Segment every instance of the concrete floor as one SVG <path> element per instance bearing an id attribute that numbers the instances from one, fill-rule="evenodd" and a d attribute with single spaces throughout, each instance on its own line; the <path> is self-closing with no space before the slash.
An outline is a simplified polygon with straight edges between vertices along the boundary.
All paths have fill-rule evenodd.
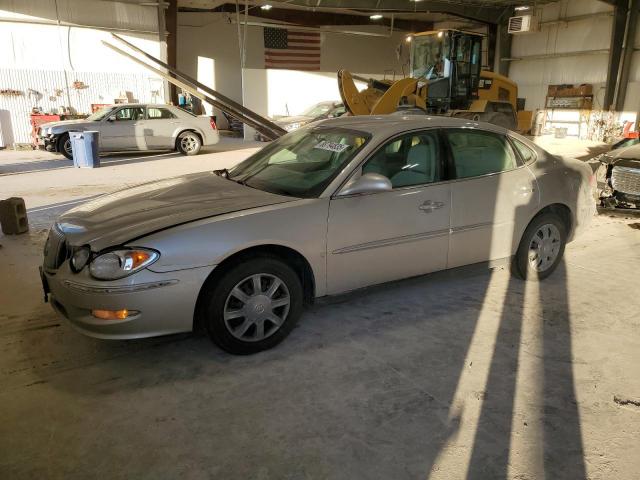
<path id="1" fill-rule="evenodd" d="M 43 303 L 36 271 L 48 226 L 57 215 L 82 199 L 125 185 L 181 173 L 230 166 L 248 154 L 242 150 L 188 158 L 175 155 L 106 158 L 107 167 L 95 170 L 72 170 L 47 154 L 0 152 L 0 197 L 18 194 L 28 201 L 31 233 L 0 239 L 0 479 L 58 478 L 370 479 L 637 479 L 640 468 L 640 298 L 636 294 L 640 261 L 640 216 L 625 212 L 601 212 L 589 232 L 567 247 L 566 260 L 550 278 L 538 285 L 515 280 L 505 269 L 466 268 L 395 283 L 321 301 L 307 311 L 290 337 L 279 348 L 250 357 L 233 357 L 218 350 L 203 336 L 183 335 L 124 342 L 99 341 L 79 335 Z"/>

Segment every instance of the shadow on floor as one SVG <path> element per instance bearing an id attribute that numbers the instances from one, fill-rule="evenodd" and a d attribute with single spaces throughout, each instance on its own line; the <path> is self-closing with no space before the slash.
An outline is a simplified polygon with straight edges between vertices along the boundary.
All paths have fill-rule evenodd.
<path id="1" fill-rule="evenodd" d="M 99 407 L 101 424 L 118 433 L 120 445 L 132 445 L 151 424 L 157 433 L 145 437 L 145 455 L 165 451 L 170 437 L 173 451 L 187 450 L 201 459 L 195 469 L 203 473 L 219 457 L 227 460 L 216 469 L 220 478 L 250 478 L 255 469 L 266 469 L 275 478 L 283 478 L 302 468 L 316 478 L 426 478 L 449 440 L 460 432 L 460 418 L 449 417 L 461 372 L 470 367 L 464 363 L 481 311 L 486 307 L 488 286 L 495 274 L 504 280 L 505 271 L 489 273 L 480 265 L 392 283 L 328 299 L 308 309 L 292 335 L 276 349 L 247 357 L 233 357 L 217 349 L 200 333 L 127 341 L 104 341 L 81 336 L 51 313 L 33 321 L 37 327 L 41 321 L 48 328 L 18 332 L 20 357 L 39 360 L 27 373 L 40 378 L 28 388 L 46 388 L 49 408 L 73 411 L 74 424 L 68 424 L 61 413 L 47 423 L 52 428 L 64 428 L 71 438 L 63 447 L 48 447 L 62 458 L 82 452 L 89 464 L 99 459 L 101 448 L 84 449 L 82 439 L 87 437 L 93 413 Z M 505 296 L 498 335 L 467 478 L 507 478 L 521 324 L 524 282 L 511 279 Z M 544 312 L 545 326 L 544 410 L 545 440 L 544 470 L 552 478 L 583 478 L 579 423 L 573 390 L 570 337 L 566 305 L 562 304 Z M 18 388 L 23 372 L 11 369 L 3 375 L 3 386 Z M 548 289 L 561 300 L 565 274 L 562 267 Z M 241 461 L 246 451 L 265 453 L 248 463 Z M 171 468 L 159 457 L 152 473 Z M 33 411 L 32 400 L 23 400 L 18 410 Z M 135 465 L 127 464 L 128 473 L 137 474 Z M 119 455 L 111 448 L 109 455 L 112 460 Z M 11 401 L 11 412 L 18 407 Z"/>
<path id="2" fill-rule="evenodd" d="M 56 158 L 3 165 L 0 169 L 0 176 L 34 173 L 38 172 L 63 169 L 74 168 L 73 161 L 60 156 L 60 158 Z M 168 158 L 182 156 L 182 154 L 175 152 L 151 152 L 137 153 L 133 158 L 130 151 L 126 153 L 116 153 L 100 156 L 100 160 L 101 166 L 121 165 L 151 161 Z"/>

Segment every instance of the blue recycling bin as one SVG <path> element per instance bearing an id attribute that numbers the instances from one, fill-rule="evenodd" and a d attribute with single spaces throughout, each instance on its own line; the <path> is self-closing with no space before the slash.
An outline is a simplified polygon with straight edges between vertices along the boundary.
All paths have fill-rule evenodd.
<path id="1" fill-rule="evenodd" d="M 100 162 L 98 154 L 99 136 L 99 131 L 84 131 L 80 132 L 69 132 L 72 149 L 73 162 L 75 167 L 84 168 L 96 168 L 100 167 Z"/>

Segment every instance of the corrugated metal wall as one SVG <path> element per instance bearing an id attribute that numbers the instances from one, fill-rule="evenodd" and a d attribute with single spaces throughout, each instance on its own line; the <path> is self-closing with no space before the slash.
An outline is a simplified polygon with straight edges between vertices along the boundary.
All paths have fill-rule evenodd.
<path id="1" fill-rule="evenodd" d="M 163 86 L 160 78 L 105 47 L 101 42 L 110 39 L 108 29 L 115 29 L 127 39 L 155 56 L 159 56 L 158 28 L 157 7 L 128 3 L 94 0 L 0 0 L 0 90 L 10 89 L 22 92 L 19 96 L 0 95 L 0 114 L 1 146 L 30 142 L 30 114 L 33 107 L 39 107 L 46 112 L 57 111 L 60 106 L 71 107 L 79 113 L 90 113 L 91 103 L 113 103 L 123 90 L 132 92 L 134 98 L 142 102 L 163 102 Z M 89 88 L 77 90 L 72 86 L 74 81 L 84 82 Z M 69 24 L 97 27 L 93 28 L 70 27 Z M 56 90 L 62 90 L 62 95 L 56 95 Z M 55 25 L 59 19 L 63 26 Z"/>
<path id="2" fill-rule="evenodd" d="M 60 106 L 71 107 L 79 113 L 90 113 L 92 103 L 113 103 L 115 98 L 119 97 L 121 91 L 128 91 L 132 93 L 135 100 L 142 102 L 163 102 L 162 80 L 144 74 L 105 72 L 73 72 L 41 70 L 0 69 L 0 83 L 3 87 L 21 91 L 24 94 L 17 96 L 8 96 L 0 95 L 0 109 L 9 112 L 3 116 L 1 128 L 3 141 L 7 146 L 13 143 L 30 143 L 30 114 L 33 107 L 39 107 L 46 112 L 56 112 Z M 81 81 L 88 86 L 84 89 L 74 89 L 72 83 L 76 81 Z M 60 96 L 56 96 L 56 90 L 61 90 Z"/>

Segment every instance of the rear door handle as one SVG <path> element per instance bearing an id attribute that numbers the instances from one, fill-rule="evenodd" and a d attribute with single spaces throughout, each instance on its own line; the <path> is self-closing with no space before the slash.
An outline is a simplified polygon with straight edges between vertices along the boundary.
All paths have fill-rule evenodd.
<path id="1" fill-rule="evenodd" d="M 427 200 L 422 204 L 418 207 L 419 209 L 425 213 L 429 213 L 433 212 L 433 211 L 444 207 L 445 203 L 444 202 Z"/>

